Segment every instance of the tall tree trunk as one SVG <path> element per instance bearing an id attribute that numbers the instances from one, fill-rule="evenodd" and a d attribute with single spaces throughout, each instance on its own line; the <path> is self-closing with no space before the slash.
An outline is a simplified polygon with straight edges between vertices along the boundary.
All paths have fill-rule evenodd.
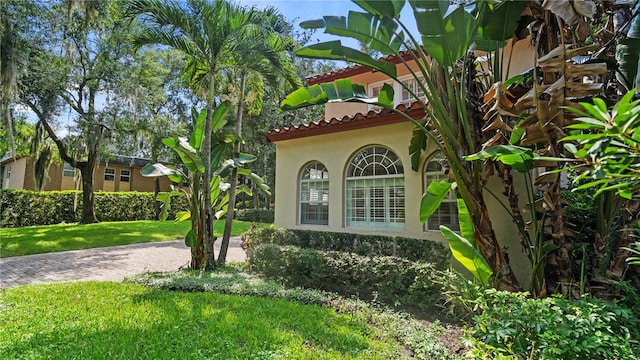
<path id="1" fill-rule="evenodd" d="M 82 187 L 83 197 L 83 208 L 80 223 L 84 224 L 97 223 L 98 221 L 95 214 L 94 205 L 93 178 L 95 164 L 88 161 L 87 162 L 77 163 L 81 174 L 83 189 Z"/>
<path id="2" fill-rule="evenodd" d="M 203 181 L 204 205 L 204 210 L 202 214 L 203 229 L 204 231 L 201 245 L 196 241 L 197 246 L 204 246 L 205 260 L 204 269 L 211 269 L 216 266 L 214 250 L 214 244 L 215 240 L 213 228 L 213 214 L 211 192 L 211 182 L 212 178 L 211 161 L 212 117 L 214 105 L 215 91 L 214 85 L 215 79 L 215 67 L 211 67 L 209 76 L 210 76 L 206 108 L 207 112 L 205 119 L 205 126 L 202 146 L 203 160 L 205 168 Z"/>
<path id="3" fill-rule="evenodd" d="M 226 215 L 224 231 L 220 250 L 218 258 L 218 264 L 224 265 L 226 261 L 226 257 L 230 240 L 231 231 L 233 223 L 236 198 L 236 192 L 238 181 L 238 171 L 237 167 L 234 167 L 230 179 L 228 210 Z M 241 138 L 242 132 L 244 96 L 246 77 L 246 72 L 243 71 L 240 80 L 240 86 L 238 100 L 237 113 L 235 131 Z M 241 148 L 241 140 L 234 143 L 234 156 L 240 152 Z"/>

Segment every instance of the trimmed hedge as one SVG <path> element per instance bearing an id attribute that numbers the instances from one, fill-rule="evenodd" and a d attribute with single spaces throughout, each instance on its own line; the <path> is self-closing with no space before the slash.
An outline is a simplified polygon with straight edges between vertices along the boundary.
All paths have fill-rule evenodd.
<path id="1" fill-rule="evenodd" d="M 56 191 L 38 192 L 23 190 L 4 189 L 0 191 L 0 210 L 2 221 L 2 226 L 16 227 L 79 222 L 82 210 L 82 193 L 78 191 Z M 117 221 L 152 220 L 155 216 L 155 202 L 153 193 L 145 192 L 94 192 L 96 218 L 101 221 Z M 173 196 L 169 218 L 173 218 L 176 211 L 189 209 L 185 196 Z"/>
<path id="2" fill-rule="evenodd" d="M 326 251 L 338 251 L 354 253 L 365 256 L 392 256 L 404 258 L 410 261 L 423 261 L 427 260 L 440 270 L 449 266 L 450 254 L 449 249 L 439 242 L 423 239 L 370 235 L 302 230 L 279 229 L 273 228 L 265 228 L 263 229 L 255 229 L 247 234 L 248 256 L 252 256 L 251 247 L 269 243 L 283 246 L 288 245 Z"/>
<path id="3" fill-rule="evenodd" d="M 274 223 L 274 209 L 241 209 L 236 211 L 235 216 L 237 220 L 253 222 L 268 223 Z"/>
<path id="4" fill-rule="evenodd" d="M 282 246 L 274 244 L 262 244 L 252 249 L 250 264 L 252 270 L 268 278 L 278 280 L 288 287 L 301 287 L 339 293 L 346 296 L 355 295 L 367 298 L 372 298 L 390 303 L 399 302 L 418 305 L 432 302 L 439 298 L 439 287 L 432 282 L 436 271 L 435 265 L 424 262 L 414 262 L 401 257 L 383 256 L 364 256 L 353 253 L 336 251 L 324 251 L 294 246 Z"/>

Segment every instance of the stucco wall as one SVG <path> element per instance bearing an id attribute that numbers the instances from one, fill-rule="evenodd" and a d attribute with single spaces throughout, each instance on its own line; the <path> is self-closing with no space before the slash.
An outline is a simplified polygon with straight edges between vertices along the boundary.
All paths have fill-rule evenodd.
<path id="1" fill-rule="evenodd" d="M 22 189 L 24 185 L 25 172 L 27 165 L 27 158 L 22 158 L 18 159 L 12 160 L 7 160 L 3 165 L 3 181 L 2 188 L 9 189 Z M 7 176 L 10 170 L 10 177 Z"/>
<path id="2" fill-rule="evenodd" d="M 419 220 L 420 201 L 423 191 L 423 167 L 426 160 L 435 149 L 430 149 L 422 155 L 420 172 L 411 171 L 408 148 L 412 127 L 409 122 L 361 129 L 276 142 L 275 226 L 279 227 L 327 231 L 364 233 L 429 239 L 445 242 L 438 231 L 425 231 Z M 358 150 L 370 145 L 382 145 L 392 149 L 401 160 L 404 168 L 406 197 L 405 202 L 406 217 L 404 230 L 353 228 L 345 226 L 345 215 L 343 210 L 345 201 L 345 184 L 344 175 L 349 160 Z M 329 218 L 328 225 L 299 225 L 299 180 L 300 172 L 306 164 L 313 160 L 322 162 L 326 166 L 329 173 Z M 486 198 L 490 208 L 490 215 L 499 240 L 508 248 L 513 267 L 519 280 L 526 285 L 529 269 L 527 260 L 521 254 L 516 229 L 504 209 L 487 194 Z M 502 194 L 501 184 L 497 178 L 489 183 L 494 193 Z"/>

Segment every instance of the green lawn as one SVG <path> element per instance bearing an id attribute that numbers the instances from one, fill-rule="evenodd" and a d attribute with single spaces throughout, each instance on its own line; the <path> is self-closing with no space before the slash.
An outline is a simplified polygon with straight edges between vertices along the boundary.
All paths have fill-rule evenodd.
<path id="1" fill-rule="evenodd" d="M 284 300 L 203 292 L 184 293 L 149 288 L 135 284 L 99 282 L 82 282 L 25 286 L 3 290 L 0 302 L 0 358 L 5 359 L 286 359 L 389 359 L 402 357 L 402 347 L 390 334 L 368 323 L 366 319 L 350 314 L 338 314 L 334 309 Z"/>
<path id="2" fill-rule="evenodd" d="M 0 258 L 42 253 L 121 245 L 178 239 L 183 238 L 189 229 L 190 224 L 187 220 L 183 222 L 165 221 L 132 221 L 128 222 L 105 222 L 85 225 L 71 224 L 13 228 L 0 228 Z M 232 230 L 232 236 L 237 236 L 247 231 L 251 224 L 250 222 L 235 221 Z M 215 227 L 215 233 L 221 237 L 225 222 L 218 221 Z M 268 226 L 268 224 L 261 224 L 258 226 Z"/>

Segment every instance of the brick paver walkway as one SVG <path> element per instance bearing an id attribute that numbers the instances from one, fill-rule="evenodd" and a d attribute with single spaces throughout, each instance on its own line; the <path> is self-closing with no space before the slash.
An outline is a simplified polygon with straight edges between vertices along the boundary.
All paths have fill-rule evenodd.
<path id="1" fill-rule="evenodd" d="M 174 271 L 187 266 L 190 260 L 190 250 L 184 244 L 184 240 L 168 241 L 70 251 L 5 258 L 0 259 L 0 289 L 21 285 L 45 282 L 98 280 L 113 281 L 122 281 L 125 277 L 144 272 L 167 271 Z M 227 261 L 241 261 L 246 259 L 245 253 L 240 247 L 240 237 L 234 237 L 230 241 L 227 257 Z M 220 239 L 216 243 L 216 251 L 219 247 Z"/>

